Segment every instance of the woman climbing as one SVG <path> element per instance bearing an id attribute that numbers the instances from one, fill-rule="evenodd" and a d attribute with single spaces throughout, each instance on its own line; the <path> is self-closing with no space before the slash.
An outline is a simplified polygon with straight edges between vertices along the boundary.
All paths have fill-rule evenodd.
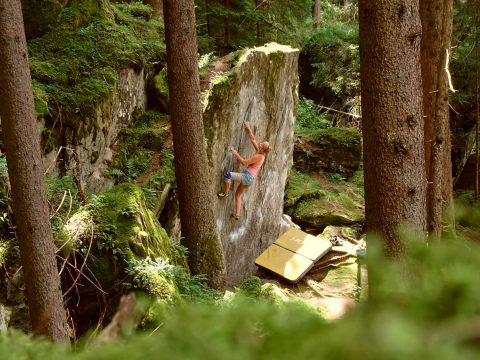
<path id="1" fill-rule="evenodd" d="M 216 194 L 220 199 L 228 196 L 230 192 L 231 184 L 232 179 L 239 184 L 235 193 L 235 211 L 231 216 L 238 220 L 240 218 L 240 214 L 242 202 L 241 197 L 245 191 L 253 182 L 256 175 L 263 164 L 265 159 L 265 155 L 271 150 L 270 144 L 266 141 L 258 144 L 248 122 L 245 122 L 244 127 L 248 134 L 250 140 L 256 151 L 256 154 L 249 158 L 245 159 L 239 155 L 239 153 L 234 148 L 230 149 L 232 153 L 242 165 L 247 166 L 246 170 L 242 173 L 232 172 L 229 171 L 225 173 L 225 187 L 224 192 Z"/>

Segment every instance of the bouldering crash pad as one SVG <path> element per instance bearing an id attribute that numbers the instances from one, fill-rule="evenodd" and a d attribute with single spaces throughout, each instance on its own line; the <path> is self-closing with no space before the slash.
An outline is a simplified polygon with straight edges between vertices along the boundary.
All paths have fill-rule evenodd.
<path id="1" fill-rule="evenodd" d="M 301 280 L 302 277 L 312 268 L 314 264 L 332 248 L 331 242 L 323 238 L 313 236 L 298 229 L 292 228 L 283 234 L 258 257 L 255 262 L 256 265 L 275 273 L 290 282 L 295 283 Z"/>

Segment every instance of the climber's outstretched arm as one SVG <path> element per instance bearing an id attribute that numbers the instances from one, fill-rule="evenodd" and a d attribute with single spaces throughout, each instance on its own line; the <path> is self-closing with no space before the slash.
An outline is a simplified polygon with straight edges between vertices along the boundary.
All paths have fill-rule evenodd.
<path id="1" fill-rule="evenodd" d="M 231 150 L 232 153 L 238 160 L 242 165 L 247 166 L 251 164 L 256 163 L 261 160 L 261 156 L 258 154 L 253 155 L 251 158 L 245 159 L 233 148 Z"/>
<path id="2" fill-rule="evenodd" d="M 250 140 L 252 144 L 257 152 L 259 151 L 259 146 L 256 141 L 255 137 L 252 130 L 251 130 L 250 126 L 248 122 L 246 122 L 245 121 L 244 126 L 248 134 Z"/>

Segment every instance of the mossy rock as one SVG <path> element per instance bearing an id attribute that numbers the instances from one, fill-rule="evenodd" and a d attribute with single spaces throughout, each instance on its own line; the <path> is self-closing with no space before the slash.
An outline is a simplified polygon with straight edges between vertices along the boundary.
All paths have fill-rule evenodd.
<path id="1" fill-rule="evenodd" d="M 60 109 L 64 125 L 77 131 L 80 123 L 85 116 L 94 114 L 97 106 L 111 96 L 115 89 L 119 72 L 129 68 L 150 70 L 163 60 L 165 53 L 165 45 L 163 39 L 163 22 L 153 19 L 148 20 L 141 13 L 152 12 L 150 7 L 137 3 L 123 3 L 108 5 L 105 0 L 75 0 L 64 7 L 57 25 L 41 37 L 28 41 L 30 65 L 37 108 L 40 117 L 48 112 L 51 124 L 56 122 Z M 46 0 L 38 3 L 50 3 Z"/>
<path id="2" fill-rule="evenodd" d="M 114 187 L 110 190 L 98 196 L 94 203 L 90 203 L 71 218 L 64 228 L 77 249 L 85 245 L 85 241 L 92 241 L 99 252 L 105 253 L 119 259 L 127 261 L 138 258 L 149 257 L 154 258 L 161 257 L 166 258 L 177 264 L 182 262 L 166 233 L 150 210 L 146 208 L 145 200 L 142 190 L 134 184 L 125 183 Z"/>
<path id="3" fill-rule="evenodd" d="M 66 12 L 64 16 L 68 18 L 68 23 L 71 27 L 72 30 L 84 25 L 92 20 L 92 18 L 102 18 L 113 17 L 109 8 L 108 0 L 70 0 L 67 7 Z"/>
<path id="4" fill-rule="evenodd" d="M 62 11 L 62 4 L 57 0 L 21 0 L 25 32 L 27 39 L 38 37 L 43 35 L 56 25 Z"/>
<path id="5" fill-rule="evenodd" d="M 357 129 L 351 128 L 337 128 L 333 128 L 321 129 L 299 133 L 295 144 L 294 155 L 294 163 L 299 170 L 312 173 L 322 171 L 337 173 L 350 177 L 359 169 L 362 149 L 361 144 L 361 134 Z"/>
<path id="6" fill-rule="evenodd" d="M 112 308 L 126 290 L 125 284 L 132 281 L 127 270 L 130 264 L 143 259 L 167 259 L 170 264 L 187 267 L 184 255 L 171 243 L 169 238 L 151 211 L 147 208 L 142 190 L 134 184 L 125 183 L 117 186 L 93 199 L 90 203 L 70 218 L 64 228 L 64 234 L 68 235 L 66 243 L 58 244 L 64 251 L 64 255 L 73 264 L 82 264 L 87 257 L 84 268 L 79 265 L 88 281 L 81 281 L 77 294 L 79 304 L 73 312 L 81 323 L 84 317 L 91 319 L 102 313 L 101 305 L 95 300 L 101 295 L 109 305 L 107 308 Z M 141 283 L 145 285 L 135 287 L 154 297 L 170 299 L 178 296 L 178 291 L 171 281 L 153 272 L 149 274 L 143 274 L 146 278 Z M 63 276 L 64 286 L 72 286 L 68 276 Z M 80 330 L 85 330 L 93 324 L 83 324 Z M 100 289 L 108 293 L 102 295 Z"/>
<path id="7" fill-rule="evenodd" d="M 364 222 L 364 209 L 362 205 L 354 201 L 347 196 L 340 194 L 339 196 L 328 194 L 320 198 L 301 200 L 292 208 L 288 209 L 287 214 L 291 216 L 293 221 L 304 228 L 322 230 L 328 225 L 341 226 L 348 226 L 360 224 Z"/>

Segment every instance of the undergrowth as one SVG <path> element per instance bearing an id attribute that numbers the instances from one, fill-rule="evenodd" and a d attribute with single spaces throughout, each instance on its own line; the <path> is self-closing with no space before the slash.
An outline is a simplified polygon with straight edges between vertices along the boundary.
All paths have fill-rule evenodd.
<path id="1" fill-rule="evenodd" d="M 243 297 L 237 297 L 226 306 L 198 305 L 180 306 L 163 321 L 159 328 L 109 345 L 72 352 L 64 345 L 53 345 L 41 339 L 35 339 L 10 331 L 0 337 L 0 356 L 9 360 L 32 359 L 104 359 L 143 359 L 158 356 L 177 359 L 275 359 L 310 359 L 314 358 L 354 360 L 360 359 L 371 360 L 397 359 L 424 360 L 474 360 L 480 355 L 476 325 L 480 311 L 477 272 L 480 262 L 480 249 L 477 243 L 451 240 L 426 247 L 421 241 L 413 241 L 407 245 L 407 256 L 401 261 L 394 262 L 381 256 L 375 242 L 369 244 L 369 284 L 373 298 L 359 304 L 339 320 L 326 322 L 317 312 L 301 304 L 289 302 L 275 305 L 271 303 Z"/>

